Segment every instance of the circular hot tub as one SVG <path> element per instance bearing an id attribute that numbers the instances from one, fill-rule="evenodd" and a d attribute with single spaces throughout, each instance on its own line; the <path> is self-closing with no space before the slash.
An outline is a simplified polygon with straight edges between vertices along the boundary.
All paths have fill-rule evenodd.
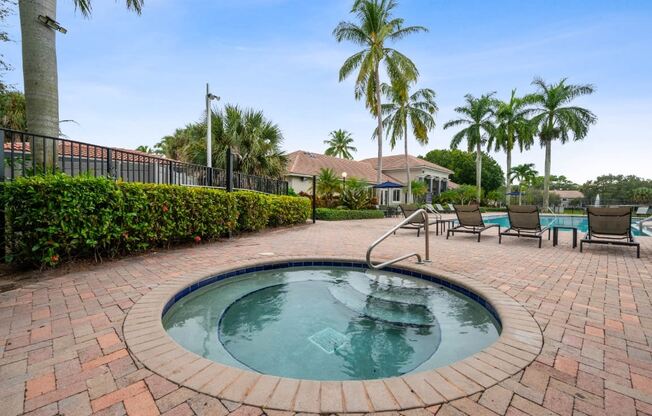
<path id="1" fill-rule="evenodd" d="M 277 265 L 214 281 L 207 280 L 174 302 L 163 315 L 163 325 L 170 336 L 186 349 L 216 362 L 275 376 L 317 380 L 360 380 L 392 377 L 444 366 L 476 353 L 496 341 L 500 334 L 500 323 L 492 308 L 482 299 L 466 290 L 437 279 L 412 276 L 401 269 L 377 271 L 365 269 L 362 264 L 317 263 L 299 266 Z"/>
<path id="2" fill-rule="evenodd" d="M 436 270 L 432 265 L 391 267 L 378 271 L 369 270 L 363 262 L 347 259 L 279 259 L 263 263 L 243 260 L 210 272 L 205 269 L 190 270 L 183 276 L 167 280 L 151 290 L 132 307 L 124 321 L 123 332 L 129 353 L 149 370 L 177 384 L 213 397 L 267 409 L 314 413 L 362 413 L 399 410 L 431 406 L 480 392 L 523 370 L 541 352 L 542 332 L 533 317 L 517 302 L 499 290 L 479 280 Z"/>

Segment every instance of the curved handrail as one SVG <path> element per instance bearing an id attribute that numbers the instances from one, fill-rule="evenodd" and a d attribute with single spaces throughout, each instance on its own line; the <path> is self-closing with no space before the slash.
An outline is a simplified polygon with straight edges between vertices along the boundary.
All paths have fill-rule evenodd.
<path id="1" fill-rule="evenodd" d="M 366 261 L 368 266 L 372 269 L 378 270 L 413 256 L 417 256 L 418 264 L 422 264 L 425 262 L 430 262 L 429 253 L 429 221 L 427 212 L 423 209 L 419 209 L 392 228 L 382 236 L 373 242 L 368 248 L 366 255 Z M 410 253 L 380 264 L 374 264 L 371 260 L 371 254 L 372 250 L 393 233 L 404 225 L 411 222 L 415 218 L 419 216 L 423 217 L 424 222 L 425 238 L 425 261 L 423 261 L 421 255 L 417 253 Z"/>
<path id="2" fill-rule="evenodd" d="M 648 217 L 638 221 L 639 230 L 642 234 L 643 230 L 643 225 L 645 222 L 652 221 L 652 216 L 650 216 Z"/>

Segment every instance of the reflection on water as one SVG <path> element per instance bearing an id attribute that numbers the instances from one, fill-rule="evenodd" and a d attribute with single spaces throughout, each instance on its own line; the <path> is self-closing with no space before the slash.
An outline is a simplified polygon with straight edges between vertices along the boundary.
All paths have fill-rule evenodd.
<path id="1" fill-rule="evenodd" d="M 321 380 L 340 380 L 384 378 L 448 364 L 487 346 L 499 336 L 499 326 L 486 309 L 464 296 L 437 285 L 388 273 L 364 272 L 359 270 L 306 268 L 256 273 L 202 289 L 175 304 L 164 318 L 164 326 L 173 338 L 190 350 L 216 361 L 279 376 Z"/>

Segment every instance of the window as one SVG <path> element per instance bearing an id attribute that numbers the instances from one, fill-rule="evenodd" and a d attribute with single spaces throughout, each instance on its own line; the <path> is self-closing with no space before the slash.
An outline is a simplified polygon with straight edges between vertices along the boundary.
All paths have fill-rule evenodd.
<path id="1" fill-rule="evenodd" d="M 392 197 L 393 202 L 400 202 L 401 200 L 401 194 L 400 189 L 396 189 L 394 190 L 393 191 L 393 199 Z"/>

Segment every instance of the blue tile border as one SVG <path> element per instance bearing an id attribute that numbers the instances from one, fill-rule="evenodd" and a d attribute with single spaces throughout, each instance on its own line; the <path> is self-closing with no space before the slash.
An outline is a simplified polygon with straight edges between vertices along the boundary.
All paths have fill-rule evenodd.
<path id="1" fill-rule="evenodd" d="M 358 268 L 369 270 L 369 266 L 363 262 L 358 262 L 331 260 L 313 260 L 308 261 L 292 261 L 252 266 L 226 272 L 205 278 L 186 287 L 174 295 L 165 305 L 162 312 L 162 317 L 177 302 L 184 297 L 193 292 L 206 286 L 231 277 L 262 271 L 300 267 L 321 267 Z M 462 286 L 440 277 L 427 273 L 423 273 L 418 271 L 393 267 L 386 267 L 383 271 L 414 277 L 434 283 L 455 291 L 475 301 L 488 310 L 502 328 L 502 322 L 496 310 L 487 300 L 470 290 Z"/>

